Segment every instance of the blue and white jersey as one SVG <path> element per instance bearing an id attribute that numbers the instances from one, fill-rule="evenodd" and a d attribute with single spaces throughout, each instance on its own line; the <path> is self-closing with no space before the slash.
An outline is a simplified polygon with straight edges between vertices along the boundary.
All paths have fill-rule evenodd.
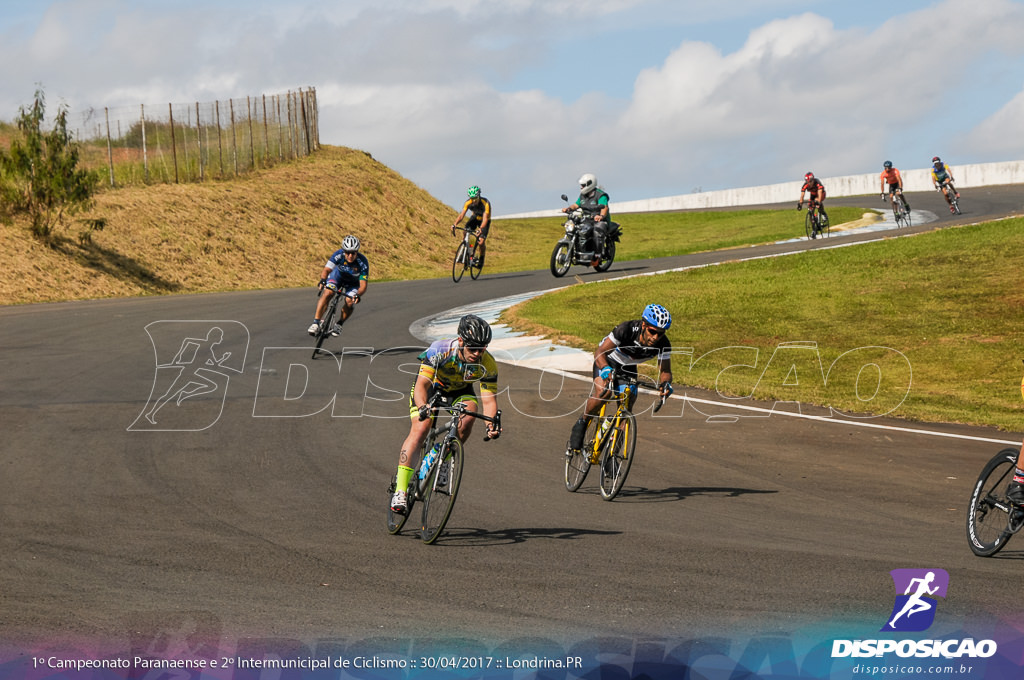
<path id="1" fill-rule="evenodd" d="M 331 270 L 329 277 L 335 281 L 352 286 L 358 286 L 359 281 L 368 279 L 369 266 L 367 258 L 361 253 L 357 253 L 355 261 L 350 264 L 346 261 L 344 251 L 340 249 L 332 254 L 326 263 L 325 267 Z"/>

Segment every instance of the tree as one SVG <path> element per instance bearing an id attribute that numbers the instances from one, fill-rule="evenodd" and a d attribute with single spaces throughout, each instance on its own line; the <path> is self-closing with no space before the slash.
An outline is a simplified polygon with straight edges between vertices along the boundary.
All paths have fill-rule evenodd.
<path id="1" fill-rule="evenodd" d="M 43 242 L 52 243 L 53 231 L 67 217 L 89 208 L 100 181 L 99 173 L 79 168 L 80 149 L 67 128 L 67 106 L 61 105 L 55 118 L 53 128 L 47 132 L 42 129 L 45 113 L 45 97 L 41 89 L 35 92 L 33 104 L 28 108 L 22 107 L 16 123 L 19 134 L 12 140 L 9 151 L 0 150 L 0 208 L 3 218 L 9 222 L 12 214 L 25 213 L 30 217 L 32 233 Z"/>

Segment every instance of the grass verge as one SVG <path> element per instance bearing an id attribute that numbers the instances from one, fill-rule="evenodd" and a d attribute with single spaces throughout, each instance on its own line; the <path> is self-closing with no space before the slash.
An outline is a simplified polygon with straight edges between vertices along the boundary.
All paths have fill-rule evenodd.
<path id="1" fill-rule="evenodd" d="M 1024 355 L 1024 335 L 1019 327 L 1024 300 L 1024 219 L 1017 218 L 846 248 L 823 250 L 650 277 L 580 285 L 524 303 L 505 314 L 512 326 L 545 331 L 591 350 L 616 322 L 637 317 L 644 304 L 655 301 L 668 307 L 675 319 L 669 335 L 675 348 L 692 348 L 692 362 L 681 356 L 673 363 L 677 383 L 718 390 L 722 395 L 827 405 L 844 412 L 883 414 L 918 420 L 990 425 L 1019 432 L 1021 426 L 1019 385 Z"/>

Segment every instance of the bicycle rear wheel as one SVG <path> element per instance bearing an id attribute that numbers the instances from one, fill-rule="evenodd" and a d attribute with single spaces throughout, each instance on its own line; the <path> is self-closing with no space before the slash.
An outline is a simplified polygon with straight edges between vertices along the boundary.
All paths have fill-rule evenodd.
<path id="1" fill-rule="evenodd" d="M 421 540 L 428 545 L 434 543 L 440 535 L 447 523 L 456 500 L 461 480 L 464 456 L 461 442 L 457 439 L 448 439 L 445 443 L 438 460 L 430 471 L 424 495 L 422 515 Z M 442 469 L 447 472 L 447 480 L 443 479 Z"/>
<path id="2" fill-rule="evenodd" d="M 335 292 L 322 319 L 315 335 L 315 347 L 311 358 L 315 360 L 325 340 L 329 336 L 338 302 L 338 297 L 342 294 L 339 292 Z"/>
<path id="3" fill-rule="evenodd" d="M 394 492 L 397 486 L 397 481 L 394 476 L 388 489 L 389 503 L 387 518 L 387 523 L 388 533 L 393 535 L 399 533 L 404 526 L 410 514 L 415 503 L 415 474 L 412 481 L 411 481 L 407 490 L 407 508 L 405 514 L 400 514 L 393 512 L 390 506 L 390 499 Z"/>
<path id="4" fill-rule="evenodd" d="M 467 255 L 468 253 L 466 243 L 463 241 L 458 247 L 453 261 L 452 270 L 452 277 L 454 282 L 459 282 L 464 274 L 468 264 Z"/>
<path id="5" fill-rule="evenodd" d="M 582 448 L 578 451 L 568 454 L 568 446 L 565 458 L 565 484 L 568 491 L 575 492 L 581 486 L 587 475 L 591 466 L 590 455 L 594 447 L 594 440 L 598 433 L 598 428 L 603 419 L 599 415 L 590 419 L 584 435 Z"/>
<path id="6" fill-rule="evenodd" d="M 475 242 L 473 247 L 469 254 L 470 259 L 469 262 L 469 267 L 471 278 L 474 280 L 478 279 L 482 271 L 482 264 L 477 264 L 479 247 L 478 242 Z"/>
<path id="7" fill-rule="evenodd" d="M 600 466 L 601 473 L 600 490 L 603 499 L 609 501 L 615 498 L 620 491 L 627 477 L 634 457 L 636 436 L 636 423 L 635 416 L 627 411 L 619 416 L 615 430 L 602 451 Z"/>
<path id="8" fill-rule="evenodd" d="M 818 227 L 819 235 L 826 237 L 830 236 L 830 224 L 829 219 L 826 213 L 820 211 L 819 208 L 818 217 Z"/>
<path id="9" fill-rule="evenodd" d="M 992 556 L 1001 550 L 1006 544 L 1009 538 L 1024 520 L 1024 512 L 1018 507 L 1006 498 L 1007 487 L 1012 479 L 1018 453 L 1018 449 L 1008 448 L 1001 451 L 987 463 L 977 480 L 971 496 L 966 523 L 967 538 L 972 551 L 978 556 Z"/>

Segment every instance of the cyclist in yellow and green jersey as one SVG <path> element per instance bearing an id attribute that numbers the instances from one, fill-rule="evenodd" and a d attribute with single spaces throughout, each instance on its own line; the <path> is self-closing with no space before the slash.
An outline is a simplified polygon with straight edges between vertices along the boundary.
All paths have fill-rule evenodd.
<path id="1" fill-rule="evenodd" d="M 482 406 L 483 414 L 493 418 L 497 412 L 497 384 L 498 374 L 496 361 L 486 349 L 493 337 L 489 324 L 478 316 L 470 314 L 462 317 L 458 327 L 458 338 L 437 340 L 418 356 L 420 367 L 410 393 L 409 401 L 411 424 L 410 431 L 401 448 L 396 477 L 396 489 L 391 499 L 391 511 L 397 514 L 405 514 L 407 510 L 407 489 L 417 461 L 415 460 L 432 425 L 429 402 L 436 391 L 442 391 L 445 405 L 452 406 L 460 402 L 467 402 L 468 410 L 478 412 Z M 475 418 L 464 415 L 458 427 L 459 439 L 464 443 L 470 435 Z M 487 422 L 488 438 L 495 439 L 502 433 L 493 423 Z M 480 394 L 478 399 L 474 386 L 480 384 Z"/>

